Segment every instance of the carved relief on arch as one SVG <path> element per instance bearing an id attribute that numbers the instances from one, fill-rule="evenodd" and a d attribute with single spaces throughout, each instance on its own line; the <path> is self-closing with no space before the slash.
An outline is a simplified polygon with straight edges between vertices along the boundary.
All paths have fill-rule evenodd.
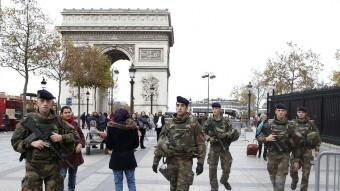
<path id="1" fill-rule="evenodd" d="M 142 94 L 141 94 L 145 102 L 150 102 L 151 93 L 153 93 L 153 101 L 157 101 L 158 100 L 159 92 L 159 79 L 153 76 L 148 76 L 150 77 L 143 77 L 141 81 L 142 83 Z M 155 90 L 150 90 L 151 87 L 155 88 L 153 89 Z"/>

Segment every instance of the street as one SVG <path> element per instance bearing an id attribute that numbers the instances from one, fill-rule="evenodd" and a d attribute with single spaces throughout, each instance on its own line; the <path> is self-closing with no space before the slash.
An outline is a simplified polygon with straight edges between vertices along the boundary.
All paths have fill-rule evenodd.
<path id="1" fill-rule="evenodd" d="M 254 132 L 245 132 L 243 130 L 239 140 L 231 144 L 230 150 L 233 157 L 233 163 L 229 181 L 234 191 L 270 191 L 272 188 L 266 168 L 266 162 L 262 158 L 258 158 L 254 156 L 246 156 L 246 145 L 253 141 L 254 136 Z M 110 155 L 104 155 L 104 151 L 97 149 L 92 149 L 90 155 L 84 155 L 85 163 L 78 168 L 76 189 L 82 191 L 95 191 L 114 190 L 114 185 L 112 172 L 108 167 Z M 24 162 L 19 162 L 19 153 L 14 152 L 10 144 L 10 139 L 13 132 L 0 132 L 0 149 L 1 153 L 0 162 L 0 191 L 15 191 L 20 190 L 21 179 L 23 178 L 25 170 L 24 166 Z M 153 158 L 154 146 L 156 142 L 156 138 L 154 134 L 148 134 L 146 142 L 146 150 L 138 149 L 135 153 L 138 165 L 135 176 L 136 178 L 137 190 L 142 191 L 151 191 L 149 190 L 165 191 L 169 190 L 169 184 L 162 175 L 153 173 L 151 167 Z M 206 191 L 210 190 L 208 171 L 208 165 L 205 160 L 204 172 L 199 176 L 195 176 L 194 183 L 190 190 L 193 191 Z M 314 180 L 314 168 L 310 176 L 310 183 L 309 190 L 313 190 Z M 287 175 L 286 190 L 289 190 L 291 179 Z M 225 190 L 222 184 L 220 184 L 219 190 Z M 124 190 L 127 190 L 126 183 L 124 179 Z M 323 144 L 322 150 L 329 148 Z M 196 168 L 196 161 L 194 161 L 193 169 Z M 217 171 L 220 177 L 221 170 Z M 84 148 L 82 153 L 85 153 Z M 301 177 L 301 171 L 299 176 Z"/>

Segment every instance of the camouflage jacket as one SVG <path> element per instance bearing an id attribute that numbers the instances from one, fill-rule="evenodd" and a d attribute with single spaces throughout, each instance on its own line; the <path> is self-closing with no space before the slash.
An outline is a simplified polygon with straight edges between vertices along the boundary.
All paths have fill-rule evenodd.
<path id="1" fill-rule="evenodd" d="M 204 136 L 202 129 L 196 118 L 189 114 L 187 114 L 182 118 L 180 118 L 175 115 L 172 119 L 168 121 L 162 129 L 159 139 L 157 148 L 155 149 L 154 163 L 158 163 L 160 159 L 164 156 L 161 146 L 163 140 L 167 139 L 168 145 L 166 152 L 171 152 L 170 155 L 186 157 L 192 158 L 197 156 L 198 163 L 204 164 L 205 157 L 206 151 L 206 147 L 205 143 Z"/>
<path id="2" fill-rule="evenodd" d="M 18 123 L 14 132 L 11 139 L 11 143 L 14 150 L 18 152 L 26 155 L 26 160 L 32 162 L 47 163 L 50 161 L 58 162 L 57 156 L 49 148 L 45 148 L 40 150 L 31 146 L 31 141 L 29 142 L 26 138 L 30 136 L 32 133 L 28 128 L 23 126 L 22 123 L 26 120 L 30 118 L 34 120 L 36 126 L 42 133 L 46 134 L 57 133 L 62 136 L 62 141 L 57 143 L 53 143 L 53 146 L 62 153 L 72 154 L 74 150 L 76 143 L 79 143 L 79 138 L 76 131 L 74 129 L 70 124 L 64 121 L 58 116 L 52 113 L 47 117 L 42 116 L 38 113 L 29 113 L 22 121 Z M 32 141 L 39 140 L 37 139 Z"/>
<path id="3" fill-rule="evenodd" d="M 315 151 L 319 151 L 321 142 L 321 138 L 317 128 L 315 126 L 314 121 L 310 120 L 307 118 L 303 119 L 297 119 L 293 121 L 294 129 L 299 133 L 301 137 L 300 138 L 295 140 L 295 143 L 296 147 L 293 151 L 293 157 L 296 158 L 300 159 L 305 156 L 304 155 L 305 151 L 309 149 L 315 149 Z M 308 134 L 312 133 L 314 132 L 316 136 L 314 139 L 315 141 L 313 146 L 309 144 L 308 138 Z M 311 157 L 313 156 L 308 156 Z"/>
<path id="4" fill-rule="evenodd" d="M 239 132 L 235 129 L 233 129 L 229 119 L 221 117 L 220 119 L 217 119 L 213 117 L 210 117 L 204 124 L 203 128 L 203 132 L 207 135 L 209 140 L 211 144 L 218 144 L 218 139 L 220 139 L 223 143 L 228 145 L 232 142 L 237 140 L 239 136 Z"/>
<path id="5" fill-rule="evenodd" d="M 278 152 L 278 147 L 282 149 L 284 153 L 290 153 L 292 150 L 294 146 L 293 139 L 295 136 L 295 131 L 293 128 L 292 122 L 291 122 L 286 119 L 282 121 L 279 120 L 275 118 L 276 119 L 270 119 L 267 124 L 263 128 L 260 134 L 257 138 L 258 141 L 266 143 L 266 137 L 270 135 L 271 134 L 277 135 L 276 137 L 276 141 L 272 142 L 268 142 L 269 151 Z"/>

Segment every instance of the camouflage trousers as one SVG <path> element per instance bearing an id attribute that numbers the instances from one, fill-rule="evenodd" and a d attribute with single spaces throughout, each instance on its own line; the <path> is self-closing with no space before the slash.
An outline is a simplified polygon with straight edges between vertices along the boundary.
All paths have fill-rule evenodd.
<path id="1" fill-rule="evenodd" d="M 273 190 L 276 191 L 284 191 L 285 182 L 287 174 L 288 174 L 289 162 L 289 153 L 280 153 L 269 151 L 268 154 L 268 158 L 267 169 L 269 173 L 271 182 L 273 186 Z"/>
<path id="2" fill-rule="evenodd" d="M 192 158 L 175 156 L 167 159 L 167 167 L 168 173 L 171 178 L 170 179 L 170 190 L 173 191 L 189 191 L 189 187 L 193 184 L 194 173 L 192 172 L 192 168 L 193 162 Z"/>
<path id="3" fill-rule="evenodd" d="M 26 162 L 26 172 L 25 176 L 22 181 L 22 191 L 41 191 L 43 190 L 42 186 L 44 181 L 45 187 L 44 191 L 57 191 L 62 184 L 63 179 L 62 178 L 59 172 L 59 167 L 57 163 L 51 164 L 46 164 L 34 163 Z"/>
<path id="4" fill-rule="evenodd" d="M 218 189 L 217 170 L 219 159 L 221 160 L 222 176 L 220 181 L 223 182 L 228 182 L 231 167 L 232 163 L 232 157 L 229 151 L 225 152 L 221 147 L 220 145 L 212 145 L 211 143 L 208 156 L 209 172 L 209 176 L 211 188 L 212 191 L 217 191 Z"/>
<path id="5" fill-rule="evenodd" d="M 302 176 L 300 188 L 300 191 L 306 191 L 308 190 L 308 186 L 309 178 L 311 167 L 311 161 L 314 159 L 312 154 L 312 150 L 308 149 L 305 149 L 303 153 L 302 157 L 300 157 L 300 168 L 302 168 Z M 294 171 L 292 168 L 292 164 L 290 170 L 290 175 L 292 179 L 292 183 L 293 183 L 297 184 L 299 180 L 298 173 L 298 171 Z"/>

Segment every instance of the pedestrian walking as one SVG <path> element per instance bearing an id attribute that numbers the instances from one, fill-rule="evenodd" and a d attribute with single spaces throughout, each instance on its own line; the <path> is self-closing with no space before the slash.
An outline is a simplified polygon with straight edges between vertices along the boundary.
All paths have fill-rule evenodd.
<path id="1" fill-rule="evenodd" d="M 165 119 L 164 114 L 163 116 L 161 109 L 154 118 L 154 123 L 156 126 L 155 131 L 156 129 L 157 138 L 157 142 L 159 138 L 159 135 L 162 129 L 165 124 Z"/>
<path id="2" fill-rule="evenodd" d="M 321 142 L 321 138 L 313 120 L 310 120 L 307 109 L 303 106 L 297 107 L 297 115 L 294 121 L 294 128 L 300 133 L 302 137 L 297 144 L 296 148 L 293 153 L 293 156 L 291 162 L 290 175 L 292 179 L 291 187 L 292 191 L 296 189 L 299 179 L 298 174 L 298 169 L 302 168 L 302 177 L 300 187 L 300 191 L 308 191 L 308 185 L 309 177 L 312 163 L 314 156 L 313 158 L 312 150 L 315 150 L 315 157 L 317 157 L 319 153 L 319 150 Z M 296 162 L 300 165 L 293 165 L 297 163 Z M 293 159 L 297 159 L 294 161 Z"/>
<path id="3" fill-rule="evenodd" d="M 219 160 L 221 160 L 222 175 L 220 179 L 220 183 L 224 185 L 227 190 L 231 190 L 231 186 L 229 182 L 228 183 L 232 162 L 232 157 L 229 149 L 231 142 L 236 141 L 239 137 L 240 133 L 235 129 L 233 129 L 229 119 L 223 117 L 221 111 L 221 107 L 220 103 L 216 102 L 212 104 L 213 116 L 208 118 L 203 127 L 203 131 L 207 136 L 208 140 L 210 143 L 210 148 L 208 156 L 209 172 L 209 178 L 211 187 L 211 191 L 218 191 L 217 169 Z"/>
<path id="4" fill-rule="evenodd" d="M 83 113 L 80 117 L 80 118 L 82 122 L 82 129 L 86 128 L 85 127 L 86 121 L 86 114 L 84 111 Z"/>
<path id="5" fill-rule="evenodd" d="M 79 142 L 75 144 L 75 150 L 73 154 L 68 158 L 68 160 L 72 166 L 70 166 L 66 163 L 62 161 L 59 165 L 60 167 L 60 173 L 63 178 L 63 180 L 65 179 L 67 172 L 68 174 L 68 191 L 75 191 L 76 181 L 78 166 L 79 166 L 84 163 L 84 160 L 81 152 L 81 148 L 85 147 L 85 138 L 83 133 L 82 130 L 79 125 L 74 119 L 71 107 L 67 106 L 63 106 L 61 109 L 61 115 L 64 121 L 65 121 L 72 125 L 74 129 L 78 134 L 79 138 Z M 59 191 L 63 191 L 64 189 L 64 184 L 60 189 Z"/>
<path id="6" fill-rule="evenodd" d="M 156 174 L 159 162 L 163 156 L 166 160 L 167 168 L 167 176 L 170 182 L 170 191 L 188 191 L 190 187 L 193 183 L 194 175 L 192 171 L 193 162 L 193 158 L 197 157 L 196 175 L 200 175 L 203 171 L 203 168 L 206 151 L 205 141 L 203 131 L 196 118 L 193 117 L 188 111 L 189 101 L 178 95 L 176 105 L 176 113 L 172 119 L 165 125 L 161 132 L 157 147 L 154 154 L 154 158 L 152 168 Z"/>
<path id="7" fill-rule="evenodd" d="M 149 122 L 149 118 L 148 117 L 144 111 L 143 112 L 142 110 L 141 115 L 138 119 L 139 129 L 141 133 L 140 141 L 140 145 L 141 149 L 145 149 L 146 148 L 144 144 L 144 140 L 146 132 L 146 131 L 150 126 Z"/>
<path id="8" fill-rule="evenodd" d="M 255 136 L 256 140 L 257 138 L 262 133 L 263 128 L 267 125 L 268 121 L 267 119 L 267 115 L 263 113 L 264 114 L 261 114 L 257 123 Z M 258 158 L 261 158 L 262 150 L 262 146 L 263 148 L 263 158 L 266 162 L 267 160 L 267 143 L 258 142 Z"/>
<path id="9" fill-rule="evenodd" d="M 123 174 L 125 174 L 129 191 L 136 191 L 135 176 L 135 168 L 137 167 L 137 163 L 134 155 L 134 151 L 139 145 L 137 129 L 136 123 L 133 120 L 129 119 L 129 112 L 125 109 L 122 108 L 115 111 L 115 118 L 114 122 L 109 122 L 108 127 L 107 148 L 109 149 L 109 153 L 111 153 L 109 168 L 113 170 L 115 186 L 116 191 L 123 191 Z"/>
<path id="10" fill-rule="evenodd" d="M 38 111 L 36 112 L 27 114 L 26 118 L 19 122 L 11 139 L 11 143 L 15 151 L 21 153 L 20 161 L 24 158 L 26 159 L 26 171 L 24 179 L 22 181 L 22 191 L 43 190 L 43 183 L 45 186 L 45 191 L 54 191 L 59 190 L 63 180 L 59 171 L 59 162 L 64 159 L 59 157 L 72 154 L 74 150 L 74 144 L 79 141 L 77 136 L 73 128 L 65 122 L 58 116 L 54 114 L 52 109 L 54 96 L 46 90 L 39 90 L 37 93 L 37 101 Z"/>
<path id="11" fill-rule="evenodd" d="M 292 129 L 294 128 L 290 125 L 286 117 L 287 112 L 287 108 L 284 104 L 280 103 L 275 106 L 275 115 L 274 119 L 270 119 L 267 126 L 263 127 L 262 133 L 257 138 L 259 142 L 268 144 L 268 151 L 267 155 L 268 159 L 267 168 L 274 191 L 284 191 L 286 177 L 288 173 L 289 163 L 289 158 L 291 151 L 293 145 L 289 142 L 293 137 Z"/>

